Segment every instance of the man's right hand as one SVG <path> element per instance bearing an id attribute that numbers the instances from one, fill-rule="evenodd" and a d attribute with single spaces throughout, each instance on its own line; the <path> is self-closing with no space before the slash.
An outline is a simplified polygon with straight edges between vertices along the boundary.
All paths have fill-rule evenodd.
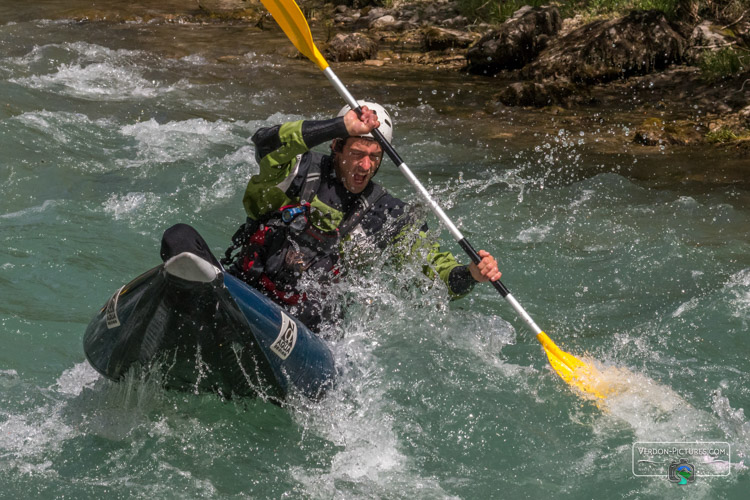
<path id="1" fill-rule="evenodd" d="M 368 134 L 374 129 L 381 126 L 375 111 L 371 110 L 366 106 L 362 106 L 362 113 L 360 118 L 353 109 L 349 111 L 344 115 L 344 122 L 349 136 L 359 136 Z"/>

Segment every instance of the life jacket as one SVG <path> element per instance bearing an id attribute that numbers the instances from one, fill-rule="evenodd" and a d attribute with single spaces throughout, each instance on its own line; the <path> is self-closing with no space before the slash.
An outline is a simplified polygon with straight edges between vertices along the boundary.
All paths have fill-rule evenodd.
<path id="1" fill-rule="evenodd" d="M 296 286 L 303 273 L 313 273 L 318 282 L 332 281 L 339 273 L 340 243 L 357 225 L 378 200 L 387 194 L 385 189 L 374 183 L 369 184 L 335 230 L 323 231 L 309 221 L 310 203 L 318 191 L 321 183 L 320 163 L 313 161 L 309 165 L 304 183 L 301 188 L 299 203 L 285 206 L 256 220 L 249 218 L 238 230 L 232 238 L 232 245 L 226 251 L 222 264 L 233 274 L 278 302 L 290 305 L 296 305 L 307 300 L 306 294 L 298 291 Z M 238 254 L 231 255 L 239 248 Z"/>

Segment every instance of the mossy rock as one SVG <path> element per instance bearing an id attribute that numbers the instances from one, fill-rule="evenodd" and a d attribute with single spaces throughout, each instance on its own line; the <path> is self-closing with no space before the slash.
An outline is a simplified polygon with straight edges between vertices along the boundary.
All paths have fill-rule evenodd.
<path id="1" fill-rule="evenodd" d="M 475 35 L 464 31 L 442 28 L 434 26 L 427 26 L 421 30 L 422 48 L 426 51 L 440 51 L 454 48 L 463 49 L 469 47 L 476 39 Z"/>
<path id="2" fill-rule="evenodd" d="M 696 143 L 701 141 L 701 133 L 698 129 L 697 125 L 691 122 L 672 122 L 666 123 L 661 118 L 655 117 L 650 117 L 645 119 L 637 128 L 633 140 L 635 143 L 647 146 L 670 145 L 687 145 Z"/>

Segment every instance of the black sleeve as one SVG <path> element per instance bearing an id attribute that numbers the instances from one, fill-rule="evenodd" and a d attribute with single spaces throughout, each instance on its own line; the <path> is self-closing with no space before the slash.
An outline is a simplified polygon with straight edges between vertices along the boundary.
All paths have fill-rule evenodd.
<path id="1" fill-rule="evenodd" d="M 348 136 L 343 117 L 339 117 L 327 120 L 307 120 L 303 121 L 301 129 L 303 141 L 308 148 L 312 148 L 325 142 L 338 138 L 344 138 Z M 280 125 L 275 126 L 262 128 L 257 130 L 251 139 L 255 146 L 256 161 L 260 162 L 263 157 L 280 148 L 282 145 L 279 135 Z"/>
<path id="2" fill-rule="evenodd" d="M 457 295 L 462 295 L 469 292 L 476 282 L 472 276 L 468 266 L 464 265 L 460 265 L 452 269 L 449 275 L 449 287 L 452 292 Z"/>
<path id="3" fill-rule="evenodd" d="M 344 138 L 349 136 L 345 126 L 343 117 L 338 117 L 327 120 L 305 120 L 302 124 L 302 136 L 304 141 L 308 148 L 312 148 L 318 145 L 332 140 L 338 138 Z"/>
<path id="4" fill-rule="evenodd" d="M 276 126 L 258 129 L 252 137 L 251 140 L 256 146 L 255 151 L 256 160 L 259 164 L 263 157 L 280 148 L 282 144 L 279 137 L 280 124 Z"/>

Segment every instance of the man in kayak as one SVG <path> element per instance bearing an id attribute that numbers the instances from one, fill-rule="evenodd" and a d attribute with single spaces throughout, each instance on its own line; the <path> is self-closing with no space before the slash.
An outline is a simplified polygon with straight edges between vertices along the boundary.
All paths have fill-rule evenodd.
<path id="1" fill-rule="evenodd" d="M 392 196 L 372 180 L 382 162 L 383 150 L 370 133 L 377 126 L 390 143 L 392 136 L 392 121 L 387 111 L 376 103 L 361 102 L 362 112 L 360 117 L 346 105 L 334 119 L 297 121 L 258 130 L 252 138 L 261 172 L 250 179 L 243 200 L 248 220 L 237 232 L 222 262 L 230 272 L 259 290 L 284 307 L 312 330 L 319 330 L 321 320 L 330 314 L 331 305 L 325 299 L 325 284 L 335 280 L 340 273 L 342 246 L 379 249 L 399 242 L 414 224 L 406 203 Z M 495 258 L 485 251 L 480 251 L 481 263 L 461 266 L 449 252 L 441 252 L 436 243 L 427 249 L 428 273 L 436 273 L 448 287 L 452 297 L 460 297 L 468 293 L 476 282 L 495 281 L 501 277 Z M 313 152 L 311 148 L 332 141 L 330 155 Z M 426 226 L 422 226 L 419 239 L 407 252 L 424 245 Z"/>

